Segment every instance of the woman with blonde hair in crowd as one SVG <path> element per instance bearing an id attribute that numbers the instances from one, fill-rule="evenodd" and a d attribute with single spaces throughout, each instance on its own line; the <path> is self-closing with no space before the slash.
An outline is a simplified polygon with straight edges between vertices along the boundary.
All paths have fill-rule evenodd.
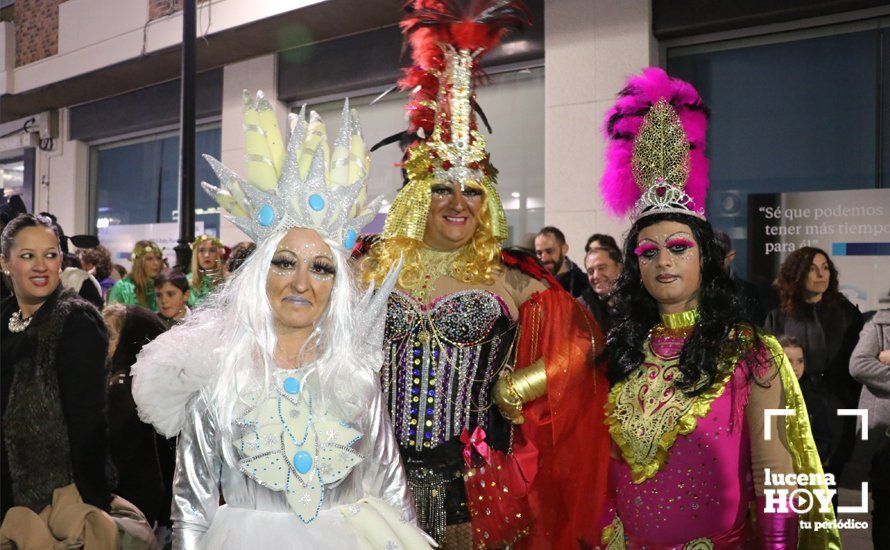
<path id="1" fill-rule="evenodd" d="M 153 280 L 161 271 L 163 267 L 163 253 L 157 244 L 149 240 L 140 240 L 135 244 L 131 257 L 132 266 L 128 275 L 116 283 L 109 292 L 107 300 L 109 304 L 120 303 L 127 305 L 137 304 L 158 312 Z"/>
<path id="2" fill-rule="evenodd" d="M 210 293 L 213 288 L 223 280 L 225 262 L 223 256 L 225 248 L 219 239 L 211 235 L 199 235 L 192 244 L 192 256 L 190 266 L 190 272 L 188 276 L 190 289 L 188 301 L 188 305 L 193 307 L 197 305 Z"/>

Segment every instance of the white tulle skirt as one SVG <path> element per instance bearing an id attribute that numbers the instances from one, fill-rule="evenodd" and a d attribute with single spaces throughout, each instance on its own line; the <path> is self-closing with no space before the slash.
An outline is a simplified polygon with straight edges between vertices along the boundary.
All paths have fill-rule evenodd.
<path id="1" fill-rule="evenodd" d="M 301 550 L 410 550 L 432 548 L 436 544 L 414 525 L 402 522 L 395 511 L 379 500 L 366 498 L 353 505 L 337 507 L 321 511 L 312 523 L 304 524 L 294 513 L 262 511 L 225 505 L 218 509 L 210 527 L 200 542 L 203 550 L 238 550 L 258 548 L 267 548 Z"/>

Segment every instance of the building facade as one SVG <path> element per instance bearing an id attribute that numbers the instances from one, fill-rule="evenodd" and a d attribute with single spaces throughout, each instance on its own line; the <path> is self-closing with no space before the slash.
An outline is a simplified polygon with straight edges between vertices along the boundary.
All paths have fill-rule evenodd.
<path id="1" fill-rule="evenodd" d="M 495 130 L 489 141 L 514 240 L 546 224 L 559 226 L 568 236 L 571 258 L 580 263 L 587 235 L 597 232 L 622 236 L 628 225 L 604 211 L 597 184 L 603 165 L 602 117 L 628 75 L 654 63 L 694 83 L 715 111 L 711 141 L 713 188 L 709 209 L 716 224 L 729 232 L 744 251 L 747 197 L 752 192 L 884 187 L 883 162 L 890 159 L 888 104 L 890 76 L 881 41 L 890 12 L 883 2 L 851 1 L 820 2 L 817 10 L 804 1 L 709 3 L 709 11 L 693 0 L 528 0 L 536 22 L 528 32 L 511 38 L 487 61 L 492 83 L 480 90 L 480 102 Z M 180 0 L 1 0 L 0 5 L 0 164 L 5 193 L 22 193 L 32 210 L 54 212 L 68 233 L 100 232 L 122 249 L 139 238 L 168 238 L 177 214 L 179 82 L 182 23 Z M 198 2 L 198 152 L 211 154 L 238 171 L 244 166 L 241 124 L 242 89 L 263 89 L 281 117 L 304 103 L 330 118 L 346 96 L 359 111 L 369 143 L 402 130 L 404 97 L 396 92 L 371 103 L 395 82 L 404 63 L 398 30 L 401 0 L 206 0 Z M 392 198 L 401 183 L 396 147 L 373 154 L 371 191 Z M 198 190 L 198 222 L 229 245 L 243 238 Z M 197 177 L 215 183 L 206 164 L 197 159 Z M 818 114 L 823 123 L 815 133 L 805 124 Z"/>

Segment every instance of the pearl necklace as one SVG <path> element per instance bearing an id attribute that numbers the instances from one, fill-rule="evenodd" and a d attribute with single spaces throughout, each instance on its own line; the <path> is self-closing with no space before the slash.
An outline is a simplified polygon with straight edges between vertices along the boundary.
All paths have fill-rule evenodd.
<path id="1" fill-rule="evenodd" d="M 33 316 L 23 319 L 21 309 L 12 314 L 9 320 L 8 325 L 10 332 L 14 333 L 18 333 L 22 332 L 29 326 Z"/>

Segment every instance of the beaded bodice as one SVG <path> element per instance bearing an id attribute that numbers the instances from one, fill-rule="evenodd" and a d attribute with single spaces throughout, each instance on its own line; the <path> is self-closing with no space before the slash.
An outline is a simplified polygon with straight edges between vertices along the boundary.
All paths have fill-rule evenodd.
<path id="1" fill-rule="evenodd" d="M 409 295 L 395 290 L 389 298 L 384 345 L 386 363 L 382 372 L 384 388 L 397 438 L 402 447 L 422 452 L 459 436 L 464 428 L 472 431 L 477 425 L 488 430 L 492 411 L 490 391 L 511 350 L 516 326 L 505 303 L 498 295 L 486 290 L 470 289 L 438 297 L 426 306 Z"/>

